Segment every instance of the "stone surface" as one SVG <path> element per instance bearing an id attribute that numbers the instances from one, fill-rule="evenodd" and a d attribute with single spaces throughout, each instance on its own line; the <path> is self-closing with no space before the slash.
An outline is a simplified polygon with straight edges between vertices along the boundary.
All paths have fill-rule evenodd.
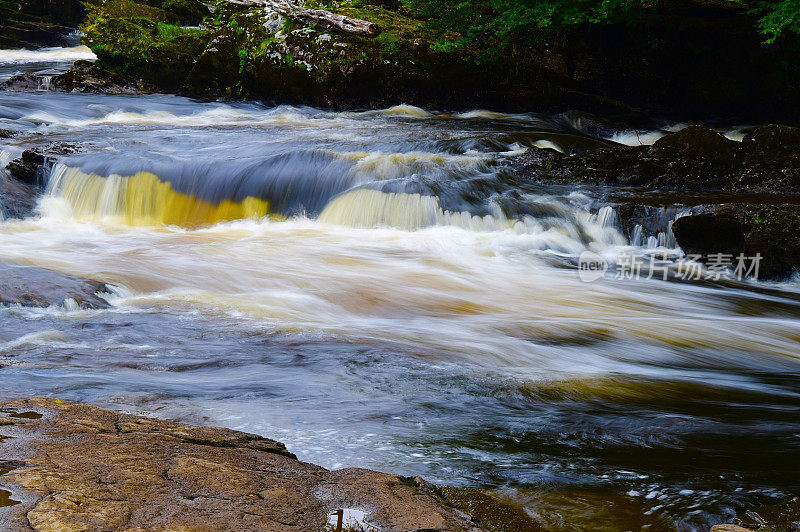
<path id="1" fill-rule="evenodd" d="M 678 243 L 685 252 L 704 255 L 715 253 L 731 253 L 735 256 L 741 253 L 749 257 L 761 254 L 759 279 L 784 279 L 800 268 L 800 204 L 740 204 L 707 205 L 701 215 L 679 218 L 672 227 Z"/>
<path id="2" fill-rule="evenodd" d="M 731 141 L 710 127 L 695 125 L 663 137 L 650 146 L 619 146 L 586 151 L 568 157 L 551 150 L 531 150 L 516 161 L 516 174 L 528 180 L 555 183 L 579 183 L 649 188 L 665 191 L 714 191 L 743 194 L 781 194 L 800 193 L 800 128 L 778 125 L 760 126 L 749 131 L 742 142 Z"/>
<path id="3" fill-rule="evenodd" d="M 381 530 L 397 531 L 474 530 L 473 522 L 446 503 L 436 490 L 422 481 L 360 469 L 328 471 L 318 466 L 298 461 L 282 444 L 262 437 L 224 429 L 194 427 L 46 398 L 38 398 L 0 404 L 2 412 L 36 412 L 44 415 L 40 419 L 1 417 L 0 433 L 11 437 L 0 444 L 0 463 L 12 470 L 0 479 L 0 485 L 22 503 L 0 509 L 0 521 L 11 524 L 8 530 L 73 531 L 82 530 L 303 531 L 326 530 L 327 514 L 344 507 L 365 510 L 368 522 Z"/>
<path id="4" fill-rule="evenodd" d="M 25 150 L 20 157 L 11 161 L 8 165 L 6 169 L 14 179 L 32 186 L 38 186 L 42 184 L 45 169 L 45 165 L 53 165 L 58 156 L 76 153 L 81 150 L 81 145 L 68 142 L 52 142 L 42 146 Z"/>
<path id="5" fill-rule="evenodd" d="M 11 177 L 7 170 L 0 168 L 0 219 L 23 218 L 31 214 L 36 206 L 36 193 L 32 187 Z"/>
<path id="6" fill-rule="evenodd" d="M 96 294 L 108 291 L 108 287 L 103 283 L 33 266 L 0 263 L 0 304 L 9 305 L 18 305 L 34 307 L 45 307 L 55 304 L 64 304 L 66 300 L 73 300 L 80 308 L 108 308 L 108 303 Z"/>
<path id="7" fill-rule="evenodd" d="M 115 94 L 138 94 L 155 92 L 155 89 L 138 81 L 104 69 L 90 61 L 77 61 L 67 73 L 55 77 L 52 82 L 52 89 L 69 92 Z M 10 88 L 15 89 L 14 84 L 17 78 L 13 78 L 7 83 Z"/>

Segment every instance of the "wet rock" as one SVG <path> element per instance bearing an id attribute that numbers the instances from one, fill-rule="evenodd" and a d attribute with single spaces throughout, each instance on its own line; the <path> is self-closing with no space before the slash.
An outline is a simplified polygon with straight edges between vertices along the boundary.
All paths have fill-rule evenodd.
<path id="1" fill-rule="evenodd" d="M 785 279 L 800 266 L 800 199 L 793 196 L 800 193 L 800 128 L 778 125 L 766 125 L 750 130 L 741 143 L 730 140 L 711 128 L 703 126 L 691 126 L 679 132 L 664 136 L 651 146 L 601 148 L 569 156 L 550 150 L 532 149 L 518 159 L 514 172 L 517 179 L 546 183 L 600 185 L 641 189 L 649 193 L 654 191 L 687 196 L 680 201 L 693 200 L 687 193 L 714 193 L 699 195 L 692 216 L 679 218 L 673 227 L 678 243 L 686 253 L 705 255 L 719 253 L 762 255 L 760 278 Z M 635 206 L 630 206 L 624 220 L 635 218 Z"/>
<path id="2" fill-rule="evenodd" d="M 42 181 L 42 169 L 46 159 L 44 155 L 38 150 L 25 150 L 20 158 L 11 161 L 6 168 L 12 176 L 19 181 L 31 185 L 36 185 Z"/>
<path id="3" fill-rule="evenodd" d="M 757 127 L 749 131 L 743 140 L 742 143 L 746 151 L 751 157 L 760 158 L 771 156 L 796 156 L 800 148 L 800 128 L 777 124 L 772 124 Z"/>
<path id="4" fill-rule="evenodd" d="M 47 307 L 53 305 L 61 305 L 71 301 L 79 307 L 84 308 L 108 308 L 108 303 L 97 294 L 109 292 L 108 287 L 103 283 L 38 267 L 23 265 L 15 265 L 0 263 L 0 304 L 7 305 L 17 305 L 33 307 Z"/>
<path id="5" fill-rule="evenodd" d="M 0 169 L 0 219 L 20 218 L 24 218 L 28 216 L 34 211 L 36 204 L 36 192 L 31 186 L 11 178 L 8 172 L 4 169 Z"/>
<path id="6" fill-rule="evenodd" d="M 55 76 L 52 81 L 52 89 L 62 91 L 84 93 L 97 93 L 118 95 L 123 94 L 138 94 L 155 92 L 155 89 L 144 84 L 141 80 L 105 69 L 91 61 L 76 61 L 70 70 L 64 74 Z"/>
<path id="7" fill-rule="evenodd" d="M 25 150 L 20 157 L 12 161 L 8 164 L 7 169 L 11 176 L 20 182 L 25 183 L 31 186 L 38 186 L 42 184 L 46 166 L 52 165 L 58 156 L 78 153 L 82 147 L 78 144 L 66 142 L 55 142 L 39 147 Z"/>
<path id="8" fill-rule="evenodd" d="M 64 402 L 49 397 L 0 404 L 3 411 L 35 411 L 45 415 L 40 419 L 13 419 L 13 424 L 2 426 L 2 432 L 15 437 L 0 444 L 0 459 L 25 461 L 0 479 L 21 503 L 0 510 L 0 521 L 20 524 L 9 530 L 25 530 L 26 519 L 34 529 L 61 530 L 218 530 L 257 531 L 325 530 L 329 513 L 342 509 L 362 509 L 368 523 L 384 531 L 474 531 L 471 521 L 451 507 L 433 491 L 398 476 L 361 469 L 328 470 L 298 460 L 277 441 L 225 429 L 196 427 L 129 415 L 90 406 Z"/>
<path id="9" fill-rule="evenodd" d="M 747 257 L 761 256 L 758 278 L 763 279 L 783 280 L 789 277 L 800 268 L 800 205 L 790 204 L 725 204 L 706 207 L 701 215 L 682 217 L 675 221 L 672 228 L 679 246 L 686 252 L 706 256 L 718 253 L 733 254 L 734 258 L 741 252 Z"/>
<path id="10" fill-rule="evenodd" d="M 472 517 L 483 530 L 516 531 L 538 532 L 548 530 L 545 526 L 529 516 L 521 506 L 510 501 L 501 499 L 492 494 L 477 489 L 446 487 L 441 489 L 449 503 Z"/>
<path id="11" fill-rule="evenodd" d="M 553 183 L 580 183 L 640 187 L 668 191 L 718 191 L 736 193 L 800 193 L 800 143 L 796 140 L 800 133 L 800 128 L 778 125 L 761 126 L 750 131 L 741 143 L 730 140 L 711 128 L 695 125 L 663 137 L 650 146 L 618 146 L 585 151 L 572 156 L 563 156 L 552 151 L 532 149 L 517 159 L 514 170 L 519 179 Z"/>
<path id="12" fill-rule="evenodd" d="M 647 155 L 650 159 L 665 163 L 675 174 L 686 173 L 697 173 L 701 171 L 719 173 L 725 171 L 740 144 L 728 139 L 720 133 L 707 127 L 698 125 L 691 125 L 677 132 L 663 137 L 655 142 L 649 150 Z"/>
<path id="13" fill-rule="evenodd" d="M 793 135 L 800 135 L 800 128 L 773 125 L 757 128 L 750 132 L 741 143 L 730 140 L 711 128 L 703 126 L 690 126 L 678 132 L 664 136 L 651 146 L 622 146 L 586 151 L 570 157 L 561 157 L 532 150 L 517 159 L 516 174 L 535 181 L 563 183 L 582 183 L 640 187 L 669 191 L 719 191 L 739 193 L 800 193 L 800 144 L 792 144 Z"/>
<path id="14" fill-rule="evenodd" d="M 21 92 L 38 90 L 39 86 L 39 79 L 35 74 L 29 73 L 24 73 L 13 76 L 1 84 L 3 90 Z"/>

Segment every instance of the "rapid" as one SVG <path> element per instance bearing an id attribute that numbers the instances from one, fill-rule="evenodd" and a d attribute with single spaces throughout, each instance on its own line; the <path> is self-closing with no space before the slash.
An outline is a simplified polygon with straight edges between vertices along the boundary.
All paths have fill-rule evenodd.
<path id="1" fill-rule="evenodd" d="M 59 141 L 68 148 L 40 177 L 43 193 L 34 217 L 0 221 L 0 261 L 31 264 L 104 281 L 113 286 L 109 310 L 0 308 L 0 397 L 48 395 L 203 424 L 220 425 L 278 439 L 301 458 L 331 468 L 358 466 L 422 477 L 439 483 L 499 490 L 554 530 L 578 530 L 588 519 L 602 529 L 701 530 L 746 508 L 800 493 L 800 291 L 796 282 L 687 282 L 617 278 L 612 271 L 592 282 L 582 282 L 577 267 L 579 255 L 590 250 L 613 264 L 624 254 L 655 256 L 677 268 L 683 255 L 669 229 L 671 220 L 688 212 L 683 205 L 652 207 L 652 222 L 625 229 L 609 190 L 541 185 L 520 180 L 508 169 L 513 157 L 527 149 L 553 148 L 567 153 L 632 137 L 594 138 L 581 128 L 580 115 L 501 114 L 483 111 L 449 115 L 401 105 L 380 111 L 336 112 L 301 107 L 195 101 L 173 96 L 116 96 L 41 92 L 0 92 L 0 127 L 19 134 L 0 141 L 0 167 L 26 149 Z M 14 55 L 13 69 L 42 67 L 56 51 Z"/>

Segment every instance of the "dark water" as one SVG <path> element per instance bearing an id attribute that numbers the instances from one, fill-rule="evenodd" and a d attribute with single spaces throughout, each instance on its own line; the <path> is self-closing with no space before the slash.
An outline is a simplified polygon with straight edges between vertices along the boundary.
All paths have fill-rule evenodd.
<path id="1" fill-rule="evenodd" d="M 303 108 L 196 102 L 169 96 L 125 97 L 0 91 L 0 128 L 23 132 L 2 146 L 7 158 L 25 148 L 57 141 L 74 144 L 42 178 L 47 191 L 34 218 L 0 223 L 0 261 L 31 263 L 109 282 L 116 286 L 111 310 L 81 311 L 68 304 L 47 309 L 0 308 L 0 396 L 50 395 L 165 417 L 250 431 L 281 440 L 301 458 L 332 468 L 358 466 L 424 477 L 445 484 L 493 488 L 513 498 L 552 529 L 661 529 L 700 530 L 741 510 L 800 492 L 800 295 L 797 284 L 686 282 L 617 279 L 612 272 L 592 283 L 581 282 L 574 264 L 589 249 L 613 262 L 625 254 L 658 255 L 673 263 L 682 256 L 668 232 L 668 222 L 687 209 L 685 199 L 626 191 L 651 206 L 653 219 L 633 242 L 609 204 L 619 192 L 535 185 L 511 177 L 505 167 L 512 156 L 529 147 L 555 146 L 567 152 L 612 142 L 585 134 L 576 115 L 440 114 L 404 106 L 376 112 L 333 113 Z M 632 132 L 619 132 L 617 141 L 638 136 Z"/>

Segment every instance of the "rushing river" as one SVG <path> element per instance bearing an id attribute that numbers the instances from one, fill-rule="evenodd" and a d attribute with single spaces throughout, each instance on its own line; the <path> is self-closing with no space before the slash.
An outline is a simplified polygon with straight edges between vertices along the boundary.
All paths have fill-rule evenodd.
<path id="1" fill-rule="evenodd" d="M 358 466 L 423 477 L 440 483 L 496 489 L 518 501 L 552 529 L 701 529 L 746 508 L 800 492 L 800 295 L 797 284 L 682 282 L 618 278 L 611 272 L 593 283 L 580 281 L 576 258 L 588 249 L 612 261 L 623 254 L 657 255 L 669 261 L 681 256 L 667 224 L 682 208 L 652 210 L 663 221 L 624 231 L 603 190 L 540 186 L 511 177 L 509 159 L 528 148 L 553 147 L 567 152 L 610 142 L 581 132 L 579 115 L 503 115 L 486 112 L 444 115 L 402 105 L 382 111 L 333 113 L 308 108 L 194 101 L 172 96 L 105 96 L 43 92 L 0 92 L 0 128 L 20 132 L 14 139 L 0 139 L 3 164 L 26 148 L 60 141 L 74 146 L 41 178 L 45 191 L 35 217 L 0 222 L 0 261 L 33 264 L 112 283 L 111 310 L 0 308 L 0 396 L 49 395 L 197 423 L 220 425 L 279 439 L 301 458 L 331 468 Z M 31 53 L 5 69 L 48 68 L 47 58 Z"/>

